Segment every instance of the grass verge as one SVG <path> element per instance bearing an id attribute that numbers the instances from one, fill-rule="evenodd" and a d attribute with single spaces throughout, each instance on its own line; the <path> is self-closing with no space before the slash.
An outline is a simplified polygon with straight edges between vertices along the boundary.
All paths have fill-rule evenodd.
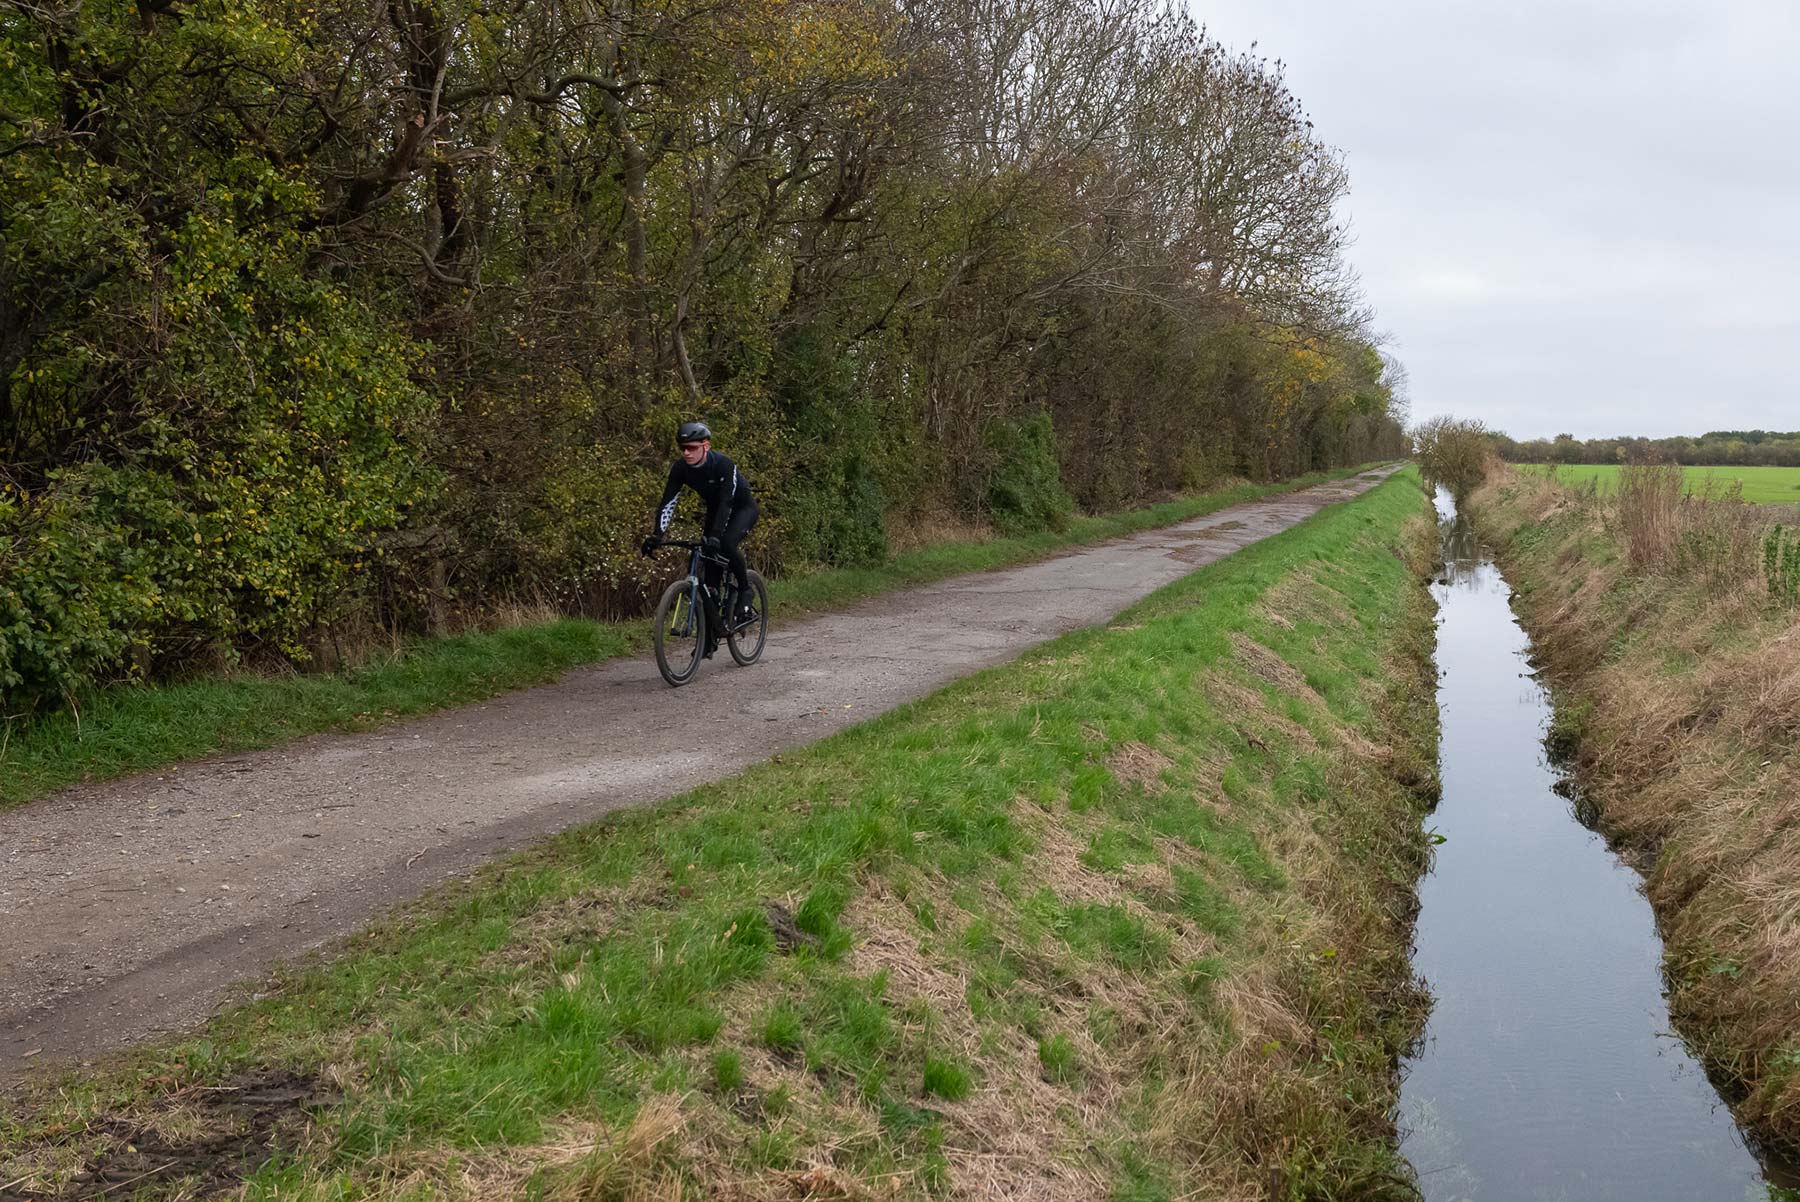
<path id="1" fill-rule="evenodd" d="M 1534 473 L 1500 473 L 1473 498 L 1472 514 L 1500 555 L 1538 653 L 1550 667 L 1558 714 L 1551 735 L 1555 748 L 1572 756 L 1584 804 L 1607 834 L 1647 868 L 1646 892 L 1659 918 L 1673 1019 L 1745 1123 L 1762 1141 L 1800 1155 L 1800 746 L 1800 629 L 1793 610 L 1775 606 L 1760 582 L 1748 576 L 1731 588 L 1700 572 L 1632 570 L 1615 504 L 1605 496 L 1562 488 Z"/>
<path id="2" fill-rule="evenodd" d="M 861 726 L 661 806 L 570 832 L 414 906 L 315 964 L 282 971 L 197 1040 L 142 1050 L 125 1064 L 0 1102 L 0 1180 L 31 1191 L 112 1181 L 157 1197 L 240 1186 L 246 1199 L 441 1198 L 1413 1198 L 1391 1125 L 1396 1057 L 1418 1034 L 1425 1002 L 1407 960 L 1416 879 L 1429 855 L 1419 820 L 1436 793 L 1431 603 L 1422 583 L 1434 537 L 1412 472 L 1164 588 L 1107 627 L 1076 633 Z"/>
<path id="3" fill-rule="evenodd" d="M 359 730 L 554 680 L 569 669 L 640 651 L 649 645 L 645 621 L 612 623 L 565 619 L 493 631 L 413 641 L 399 653 L 350 672 L 282 677 L 244 675 L 153 686 L 116 686 L 84 701 L 79 709 L 26 723 L 0 722 L 0 811 L 79 782 L 105 780 L 215 754 L 250 750 L 329 730 Z M 1344 469 L 1271 485 L 1250 484 L 1117 514 L 1078 518 L 1066 530 L 1019 537 L 947 542 L 917 549 L 878 567 L 818 571 L 771 582 L 771 606 L 784 617 L 846 605 L 879 592 L 1028 561 L 1068 547 L 1187 520 L 1242 502 L 1351 475 L 1363 469 Z"/>

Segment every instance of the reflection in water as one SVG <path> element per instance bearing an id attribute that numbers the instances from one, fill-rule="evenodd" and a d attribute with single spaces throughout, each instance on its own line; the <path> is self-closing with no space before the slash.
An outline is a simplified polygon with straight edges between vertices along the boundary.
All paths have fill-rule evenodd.
<path id="1" fill-rule="evenodd" d="M 1422 888 L 1415 963 L 1437 996 L 1426 1041 L 1408 1067 L 1402 1093 L 1403 1148 L 1431 1202 L 1607 1202 L 1690 1202 L 1768 1198 L 1767 1182 L 1795 1183 L 1771 1165 L 1765 1174 L 1696 1063 L 1672 1034 L 1661 989 L 1660 944 L 1635 874 L 1574 818 L 1543 752 L 1550 705 L 1526 664 L 1529 642 L 1511 614 L 1507 582 L 1443 493 L 1439 495 L 1445 574 L 1438 582 L 1442 800 L 1431 822 L 1445 838 Z"/>
<path id="2" fill-rule="evenodd" d="M 1439 583 L 1446 586 L 1477 590 L 1485 586 L 1481 568 L 1489 562 L 1471 523 L 1452 508 L 1449 514 L 1439 513 L 1439 528 L 1441 543 L 1441 554 L 1445 562 L 1445 576 Z"/>

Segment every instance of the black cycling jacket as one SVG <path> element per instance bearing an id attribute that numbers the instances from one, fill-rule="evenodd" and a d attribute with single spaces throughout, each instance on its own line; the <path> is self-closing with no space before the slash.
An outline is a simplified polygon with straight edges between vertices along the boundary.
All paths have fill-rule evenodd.
<path id="1" fill-rule="evenodd" d="M 655 532 L 660 536 L 666 533 L 673 518 L 680 490 L 685 486 L 693 489 L 702 499 L 706 507 L 704 529 L 708 535 L 716 537 L 723 534 L 734 512 L 753 503 L 750 486 L 732 461 L 717 451 L 710 451 L 697 467 L 689 467 L 685 460 L 678 458 L 672 465 L 656 519 Z"/>

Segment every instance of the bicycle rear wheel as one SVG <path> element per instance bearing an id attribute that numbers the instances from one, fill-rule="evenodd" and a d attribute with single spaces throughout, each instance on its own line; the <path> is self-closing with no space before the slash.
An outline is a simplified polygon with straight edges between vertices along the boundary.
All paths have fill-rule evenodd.
<path id="1" fill-rule="evenodd" d="M 664 592 L 655 613 L 653 635 L 656 661 L 662 676 L 672 686 L 680 686 L 692 680 L 697 674 L 703 659 L 706 624 L 703 608 L 697 604 L 698 586 L 690 580 L 682 580 L 671 584 Z"/>
<path id="2" fill-rule="evenodd" d="M 740 628 L 728 628 L 727 640 L 732 657 L 739 665 L 748 666 L 760 658 L 766 642 L 768 605 L 765 579 L 757 572 L 751 569 L 748 574 L 753 610 L 753 618 Z M 733 605 L 741 605 L 741 599 L 733 597 Z"/>

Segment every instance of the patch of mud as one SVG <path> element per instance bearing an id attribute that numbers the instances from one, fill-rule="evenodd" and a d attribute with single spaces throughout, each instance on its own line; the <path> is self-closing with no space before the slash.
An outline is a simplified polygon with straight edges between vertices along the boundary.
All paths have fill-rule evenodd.
<path id="1" fill-rule="evenodd" d="M 1247 528 L 1245 521 L 1229 520 L 1200 529 L 1179 532 L 1170 536 L 1170 541 L 1185 543 L 1196 543 L 1219 537 L 1217 536 Z"/>
<path id="2" fill-rule="evenodd" d="M 123 1198 L 181 1181 L 183 1198 L 210 1197 L 237 1191 L 244 1181 L 278 1153 L 302 1144 L 314 1114 L 338 1102 L 337 1094 L 316 1078 L 280 1071 L 251 1074 L 217 1086 L 193 1086 L 167 1093 L 138 1115 L 93 1118 L 81 1132 L 56 1136 L 9 1159 L 0 1160 L 0 1172 L 11 1178 L 0 1190 L 0 1202 L 36 1202 L 45 1198 L 68 1202 L 103 1197 Z"/>
<path id="3" fill-rule="evenodd" d="M 789 954 L 801 947 L 817 947 L 820 941 L 817 936 L 800 928 L 794 914 L 784 905 L 778 902 L 770 902 L 765 907 L 765 914 L 779 952 Z"/>
<path id="4" fill-rule="evenodd" d="M 1188 563 L 1205 564 L 1235 548 L 1212 545 L 1223 536 L 1246 528 L 1246 522 L 1231 520 L 1195 531 L 1185 533 L 1173 540 L 1183 545 L 1167 552 L 1169 558 Z"/>

